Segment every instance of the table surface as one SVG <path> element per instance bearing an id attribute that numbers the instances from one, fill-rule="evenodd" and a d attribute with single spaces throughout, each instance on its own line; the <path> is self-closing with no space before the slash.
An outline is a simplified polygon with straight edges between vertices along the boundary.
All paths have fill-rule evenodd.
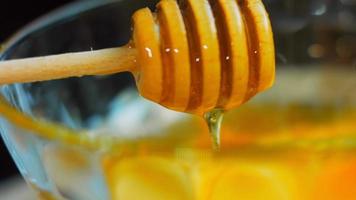
<path id="1" fill-rule="evenodd" d="M 0 200 L 35 200 L 35 196 L 33 191 L 28 187 L 22 177 L 18 176 L 10 179 L 2 183 L 0 183 Z"/>

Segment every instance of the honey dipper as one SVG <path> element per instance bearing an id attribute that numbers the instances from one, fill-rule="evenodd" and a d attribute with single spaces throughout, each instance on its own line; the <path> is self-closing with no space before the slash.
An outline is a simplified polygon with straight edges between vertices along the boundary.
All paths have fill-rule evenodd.
<path id="1" fill-rule="evenodd" d="M 273 35 L 268 15 L 261 0 L 182 0 L 178 2 L 174 0 L 161 0 L 157 6 L 157 12 L 153 15 L 148 8 L 138 10 L 133 16 L 133 44 L 117 48 L 75 53 L 71 53 L 42 57 L 13 60 L 0 62 L 0 84 L 41 81 L 68 77 L 88 75 L 101 75 L 129 71 L 134 74 L 140 94 L 146 98 L 174 110 L 197 114 L 201 114 L 214 108 L 229 109 L 240 105 L 258 93 L 268 88 L 273 84 L 275 72 L 275 64 Z"/>

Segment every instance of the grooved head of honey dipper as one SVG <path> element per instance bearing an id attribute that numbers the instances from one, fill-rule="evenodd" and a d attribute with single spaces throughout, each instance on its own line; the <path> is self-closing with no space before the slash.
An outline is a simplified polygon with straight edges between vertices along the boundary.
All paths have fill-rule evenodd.
<path id="1" fill-rule="evenodd" d="M 258 93 L 270 87 L 274 79 L 274 46 L 272 32 L 267 12 L 260 0 L 247 1 L 223 0 L 181 0 L 179 5 L 176 0 L 162 0 L 157 6 L 157 13 L 153 15 L 149 9 L 142 9 L 136 12 L 133 17 L 134 29 L 133 37 L 138 53 L 138 60 L 140 67 L 140 72 L 136 74 L 136 78 L 139 90 L 142 96 L 173 110 L 187 112 L 201 115 L 206 112 L 215 108 L 230 109 L 238 106 L 245 102 Z"/>
<path id="2" fill-rule="evenodd" d="M 133 27 L 134 25 L 133 39 L 138 52 L 138 60 L 140 67 L 140 71 L 135 75 L 138 87 L 140 94 L 146 98 L 155 102 L 160 102 L 164 87 L 162 78 L 163 76 L 163 67 L 161 58 L 160 45 L 160 37 L 157 31 L 158 28 L 151 12 L 148 8 L 137 11 L 133 16 Z"/>

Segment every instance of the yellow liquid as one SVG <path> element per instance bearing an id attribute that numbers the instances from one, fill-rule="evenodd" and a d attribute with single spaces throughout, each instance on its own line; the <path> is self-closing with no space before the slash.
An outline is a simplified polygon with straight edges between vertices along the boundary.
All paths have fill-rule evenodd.
<path id="1" fill-rule="evenodd" d="M 346 118 L 327 108 L 322 113 L 310 111 L 302 106 L 291 107 L 286 110 L 271 106 L 269 107 L 245 107 L 240 110 L 226 115 L 226 120 L 222 127 L 221 147 L 219 152 L 211 150 L 211 143 L 206 130 L 189 139 L 189 144 L 179 148 L 167 148 L 163 149 L 139 145 L 135 151 L 129 150 L 122 155 L 109 154 L 103 159 L 105 176 L 109 186 L 112 199 L 139 199 L 143 196 L 147 199 L 170 199 L 219 200 L 232 199 L 255 200 L 273 199 L 277 200 L 286 199 L 340 199 L 356 199 L 356 194 L 350 192 L 356 185 L 356 155 L 352 144 L 356 130 L 354 123 L 356 116 L 355 110 L 349 112 Z M 344 180 L 341 184 L 339 180 Z"/>
<path id="2" fill-rule="evenodd" d="M 219 109 L 215 109 L 205 114 L 205 119 L 207 123 L 209 130 L 210 135 L 212 139 L 212 142 L 213 148 L 215 151 L 219 151 L 220 147 L 221 129 L 221 125 L 223 120 L 224 112 L 224 111 Z"/>
<path id="3" fill-rule="evenodd" d="M 102 149 L 96 165 L 101 174 L 106 186 L 109 198 L 115 200 L 125 199 L 129 200 L 142 199 L 154 200 L 167 199 L 217 200 L 234 199 L 250 200 L 267 199 L 285 200 L 296 199 L 356 199 L 354 191 L 356 184 L 356 109 L 352 107 L 335 109 L 327 106 L 314 110 L 306 106 L 298 105 L 283 107 L 271 105 L 267 106 L 247 105 L 237 111 L 227 112 L 221 130 L 221 142 L 220 151 L 212 151 L 211 140 L 205 123 L 197 119 L 180 125 L 196 131 L 188 134 L 182 133 L 178 140 L 175 134 L 170 137 L 158 139 L 145 139 L 134 141 L 125 141 L 102 137 L 93 138 L 87 136 L 85 132 L 78 134 L 61 126 L 34 120 L 19 113 L 0 100 L 0 112 L 10 121 L 19 127 L 31 130 L 36 134 L 47 139 L 60 141 L 61 145 L 51 144 L 43 153 L 43 161 L 49 175 L 63 191 L 76 191 L 83 187 L 75 182 L 70 177 L 86 180 L 79 174 L 90 169 L 95 150 Z M 174 132 L 173 128 L 166 133 Z M 191 126 L 199 124 L 198 128 Z"/>

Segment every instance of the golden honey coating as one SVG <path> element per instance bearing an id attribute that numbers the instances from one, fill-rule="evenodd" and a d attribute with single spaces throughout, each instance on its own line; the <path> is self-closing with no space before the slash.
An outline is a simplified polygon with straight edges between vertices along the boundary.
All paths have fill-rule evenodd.
<path id="1" fill-rule="evenodd" d="M 248 40 L 243 15 L 236 1 L 226 0 L 218 0 L 213 5 L 214 14 L 215 14 L 220 37 L 221 61 L 223 66 L 222 75 L 222 82 L 219 102 L 217 106 L 229 109 L 241 105 L 245 100 L 245 96 L 248 90 L 249 72 L 249 55 Z"/>
<path id="2" fill-rule="evenodd" d="M 138 52 L 139 58 L 140 72 L 136 75 L 136 79 L 138 84 L 138 88 L 142 96 L 155 102 L 160 102 L 163 91 L 163 87 L 165 87 L 163 83 L 163 66 L 161 57 L 160 44 L 160 38 L 159 34 L 156 29 L 158 28 L 155 22 L 152 14 L 148 8 L 140 10 L 133 15 L 134 28 L 133 37 Z"/>
<path id="3" fill-rule="evenodd" d="M 191 81 L 189 46 L 185 25 L 178 5 L 175 1 L 167 0 L 162 0 L 157 6 L 157 15 L 162 41 L 161 49 L 163 56 L 165 74 L 165 86 L 164 95 L 161 102 L 172 109 L 184 111 L 182 108 L 186 108 L 189 102 Z"/>
<path id="4" fill-rule="evenodd" d="M 162 0 L 157 6 L 157 12 L 154 16 L 147 8 L 138 11 L 133 15 L 134 27 L 134 40 L 138 53 L 140 72 L 136 74 L 139 89 L 142 96 L 173 110 L 192 113 L 200 115 L 215 108 L 231 109 L 240 105 L 248 100 L 256 94 L 272 86 L 275 74 L 275 63 L 273 34 L 268 15 L 261 0 L 244 0 L 240 1 L 234 0 L 183 0 L 178 2 L 174 0 Z"/>

